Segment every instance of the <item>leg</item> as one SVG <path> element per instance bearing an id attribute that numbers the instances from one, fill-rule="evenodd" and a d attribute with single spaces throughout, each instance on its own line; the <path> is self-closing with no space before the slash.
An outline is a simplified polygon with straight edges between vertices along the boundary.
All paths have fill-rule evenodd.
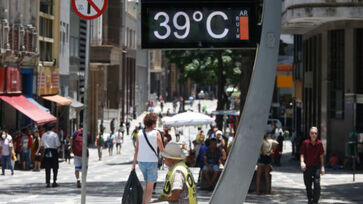
<path id="1" fill-rule="evenodd" d="M 5 160 L 5 156 L 2 156 L 1 164 L 2 168 L 2 175 L 6 174 L 5 173 L 5 164 L 6 166 Z"/>
<path id="2" fill-rule="evenodd" d="M 212 180 L 211 181 L 212 185 L 215 185 L 217 181 L 217 179 L 219 175 L 221 172 L 219 171 L 214 171 L 213 174 Z"/>
<path id="3" fill-rule="evenodd" d="M 53 183 L 56 183 L 57 180 L 58 168 L 53 168 Z"/>
<path id="4" fill-rule="evenodd" d="M 47 166 L 45 169 L 46 171 L 45 170 L 46 174 L 46 184 L 49 185 L 50 183 L 50 167 Z"/>
<path id="5" fill-rule="evenodd" d="M 270 180 L 271 176 L 270 174 L 271 170 L 271 166 L 270 165 L 266 165 L 264 170 L 265 178 L 266 186 L 265 193 L 267 194 L 271 194 L 271 185 L 270 181 L 272 180 Z"/>
<path id="6" fill-rule="evenodd" d="M 204 165 L 203 170 L 203 175 L 207 182 L 210 187 L 212 184 L 211 180 L 209 176 L 209 170 L 206 165 L 205 167 Z"/>
<path id="7" fill-rule="evenodd" d="M 14 169 L 11 163 L 10 155 L 6 156 L 5 156 L 8 166 L 12 173 L 13 173 Z"/>
<path id="8" fill-rule="evenodd" d="M 318 203 L 320 196 L 321 187 L 320 186 L 320 168 L 316 168 L 315 170 L 314 168 L 314 188 L 313 201 L 314 203 Z"/>
<path id="9" fill-rule="evenodd" d="M 304 173 L 304 183 L 306 187 L 306 191 L 309 204 L 312 200 L 312 179 L 311 168 L 309 167 L 308 166 Z"/>
<path id="10" fill-rule="evenodd" d="M 260 192 L 260 184 L 261 178 L 263 167 L 262 165 L 258 165 L 256 177 L 256 194 L 259 194 Z"/>
<path id="11" fill-rule="evenodd" d="M 144 195 L 144 200 L 143 204 L 148 204 L 150 201 L 152 197 L 152 194 L 154 183 L 152 183 L 146 182 L 146 185 Z"/>

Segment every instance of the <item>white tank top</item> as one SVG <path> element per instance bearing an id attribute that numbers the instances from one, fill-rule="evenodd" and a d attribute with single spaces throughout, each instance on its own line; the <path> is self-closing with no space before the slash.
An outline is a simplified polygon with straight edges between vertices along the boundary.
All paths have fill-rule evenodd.
<path id="1" fill-rule="evenodd" d="M 140 130 L 138 134 L 139 146 L 138 152 L 138 156 L 137 161 L 142 162 L 158 162 L 158 158 L 157 157 L 145 139 L 144 135 L 142 130 Z M 157 130 L 153 130 L 149 132 L 147 132 L 145 131 L 147 137 L 150 143 L 153 147 L 156 152 L 157 150 Z"/>

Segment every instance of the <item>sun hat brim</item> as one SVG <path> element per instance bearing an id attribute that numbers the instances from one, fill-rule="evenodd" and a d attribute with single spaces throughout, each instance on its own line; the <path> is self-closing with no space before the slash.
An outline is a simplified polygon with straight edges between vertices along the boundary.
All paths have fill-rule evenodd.
<path id="1" fill-rule="evenodd" d="M 161 152 L 162 157 L 171 159 L 176 160 L 184 160 L 186 157 L 184 153 L 182 152 L 180 156 L 181 157 L 178 157 L 172 156 L 168 154 L 165 152 Z"/>

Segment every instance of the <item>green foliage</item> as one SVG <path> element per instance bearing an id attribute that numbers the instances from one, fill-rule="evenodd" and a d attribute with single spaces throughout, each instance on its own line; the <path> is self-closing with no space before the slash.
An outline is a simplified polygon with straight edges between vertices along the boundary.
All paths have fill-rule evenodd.
<path id="1" fill-rule="evenodd" d="M 187 50 L 183 51 L 179 50 L 173 51 L 165 51 L 165 55 L 169 62 L 175 64 L 177 69 L 181 72 L 181 82 L 189 79 L 201 86 L 217 85 L 217 78 L 221 77 L 225 78 L 227 85 L 235 85 L 239 82 L 241 71 L 238 64 L 242 56 L 240 50 L 225 50 L 222 52 L 223 70 L 223 76 L 218 76 L 218 52 L 213 50 Z"/>

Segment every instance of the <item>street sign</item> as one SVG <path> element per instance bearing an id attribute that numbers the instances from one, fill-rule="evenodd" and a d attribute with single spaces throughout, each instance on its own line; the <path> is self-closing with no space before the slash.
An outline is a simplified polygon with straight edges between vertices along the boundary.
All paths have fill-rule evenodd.
<path id="1" fill-rule="evenodd" d="M 150 49 L 162 49 L 185 48 L 197 49 L 204 48 L 228 48 L 255 47 L 259 39 L 259 34 L 257 30 L 257 26 L 256 11 L 257 13 L 256 1 L 231 0 L 205 1 L 201 0 L 191 1 L 184 1 L 142 0 L 142 48 Z"/>
<path id="2" fill-rule="evenodd" d="M 82 18 L 83 18 L 87 20 L 95 19 L 96 18 L 103 14 L 107 6 L 107 0 L 72 0 L 72 6 L 76 14 Z"/>

